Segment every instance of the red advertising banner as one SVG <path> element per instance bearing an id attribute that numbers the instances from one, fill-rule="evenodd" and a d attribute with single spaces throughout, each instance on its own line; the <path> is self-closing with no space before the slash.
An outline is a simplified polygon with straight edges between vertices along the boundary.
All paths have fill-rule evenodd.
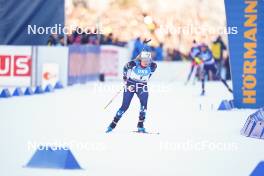
<path id="1" fill-rule="evenodd" d="M 22 47 L 16 46 L 1 46 L 0 49 L 0 85 L 3 86 L 29 86 L 31 82 L 32 64 L 31 51 L 31 47 L 27 47 L 21 46 Z"/>

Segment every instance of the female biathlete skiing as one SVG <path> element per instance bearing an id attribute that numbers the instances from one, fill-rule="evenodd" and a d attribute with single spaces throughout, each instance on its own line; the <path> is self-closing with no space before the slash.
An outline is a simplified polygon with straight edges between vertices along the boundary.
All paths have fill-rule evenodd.
<path id="1" fill-rule="evenodd" d="M 136 94 L 140 101 L 140 105 L 139 120 L 137 126 L 138 130 L 137 132 L 147 133 L 144 127 L 144 121 L 146 117 L 146 113 L 148 100 L 148 88 L 147 83 L 149 79 L 155 71 L 157 67 L 157 64 L 153 62 L 151 57 L 151 53 L 146 51 L 142 51 L 136 59 L 127 63 L 124 67 L 123 72 L 123 79 L 125 83 L 125 85 L 123 93 L 123 99 L 121 107 L 120 107 L 115 116 L 113 120 L 108 127 L 106 131 L 108 133 L 112 131 L 116 126 L 118 122 L 129 107 L 129 106 L 134 95 L 135 94 Z"/>

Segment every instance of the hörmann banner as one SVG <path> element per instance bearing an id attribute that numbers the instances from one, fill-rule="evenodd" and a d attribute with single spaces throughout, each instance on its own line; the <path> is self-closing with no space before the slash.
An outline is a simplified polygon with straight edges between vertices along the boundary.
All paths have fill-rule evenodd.
<path id="1" fill-rule="evenodd" d="M 238 31 L 238 34 L 232 34 L 228 35 L 232 78 L 234 93 L 234 103 L 235 107 L 240 108 L 259 108 L 264 106 L 264 0 L 225 0 L 226 13 L 227 19 L 227 27 L 237 27 Z"/>

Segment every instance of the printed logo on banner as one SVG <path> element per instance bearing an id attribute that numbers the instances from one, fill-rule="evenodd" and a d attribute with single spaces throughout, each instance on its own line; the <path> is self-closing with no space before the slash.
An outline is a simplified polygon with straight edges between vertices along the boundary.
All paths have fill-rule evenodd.
<path id="1" fill-rule="evenodd" d="M 32 68 L 32 47 L 28 46 L 1 46 L 0 49 L 0 85 L 3 86 L 30 86 L 31 84 Z"/>
<path id="2" fill-rule="evenodd" d="M 44 63 L 42 69 L 42 84 L 43 86 L 47 86 L 48 84 L 55 85 L 58 80 L 59 82 L 59 65 L 55 63 Z"/>
<path id="3" fill-rule="evenodd" d="M 11 77 L 9 76 L 20 77 L 26 77 L 31 76 L 31 58 L 30 56 L 22 55 L 0 55 L 0 76 Z"/>

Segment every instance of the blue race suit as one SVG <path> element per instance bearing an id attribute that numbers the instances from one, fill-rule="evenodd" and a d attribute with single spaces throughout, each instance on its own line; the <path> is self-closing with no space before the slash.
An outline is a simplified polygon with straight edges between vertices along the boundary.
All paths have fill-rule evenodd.
<path id="1" fill-rule="evenodd" d="M 232 93 L 232 90 L 226 82 L 226 80 L 222 78 L 221 77 L 218 73 L 217 75 L 217 69 L 215 63 L 215 61 L 212 54 L 211 50 L 207 47 L 206 51 L 201 51 L 198 56 L 203 62 L 203 66 L 201 78 L 202 86 L 202 91 L 201 95 L 204 95 L 205 91 L 205 78 L 206 74 L 208 77 L 210 71 L 212 72 L 216 79 L 221 80 L 222 82 L 231 93 Z"/>
<path id="2" fill-rule="evenodd" d="M 143 124 L 145 119 L 147 107 L 148 97 L 148 91 L 147 82 L 156 69 L 157 66 L 155 62 L 150 63 L 146 68 L 142 67 L 139 60 L 135 60 L 127 63 L 124 67 L 123 73 L 123 77 L 126 82 L 126 85 L 123 92 L 123 99 L 121 107 L 119 108 L 113 121 L 110 125 L 111 128 L 114 128 L 119 120 L 129 107 L 134 94 L 136 94 L 140 101 L 140 107 L 139 118 L 138 127 L 143 127 Z"/>

